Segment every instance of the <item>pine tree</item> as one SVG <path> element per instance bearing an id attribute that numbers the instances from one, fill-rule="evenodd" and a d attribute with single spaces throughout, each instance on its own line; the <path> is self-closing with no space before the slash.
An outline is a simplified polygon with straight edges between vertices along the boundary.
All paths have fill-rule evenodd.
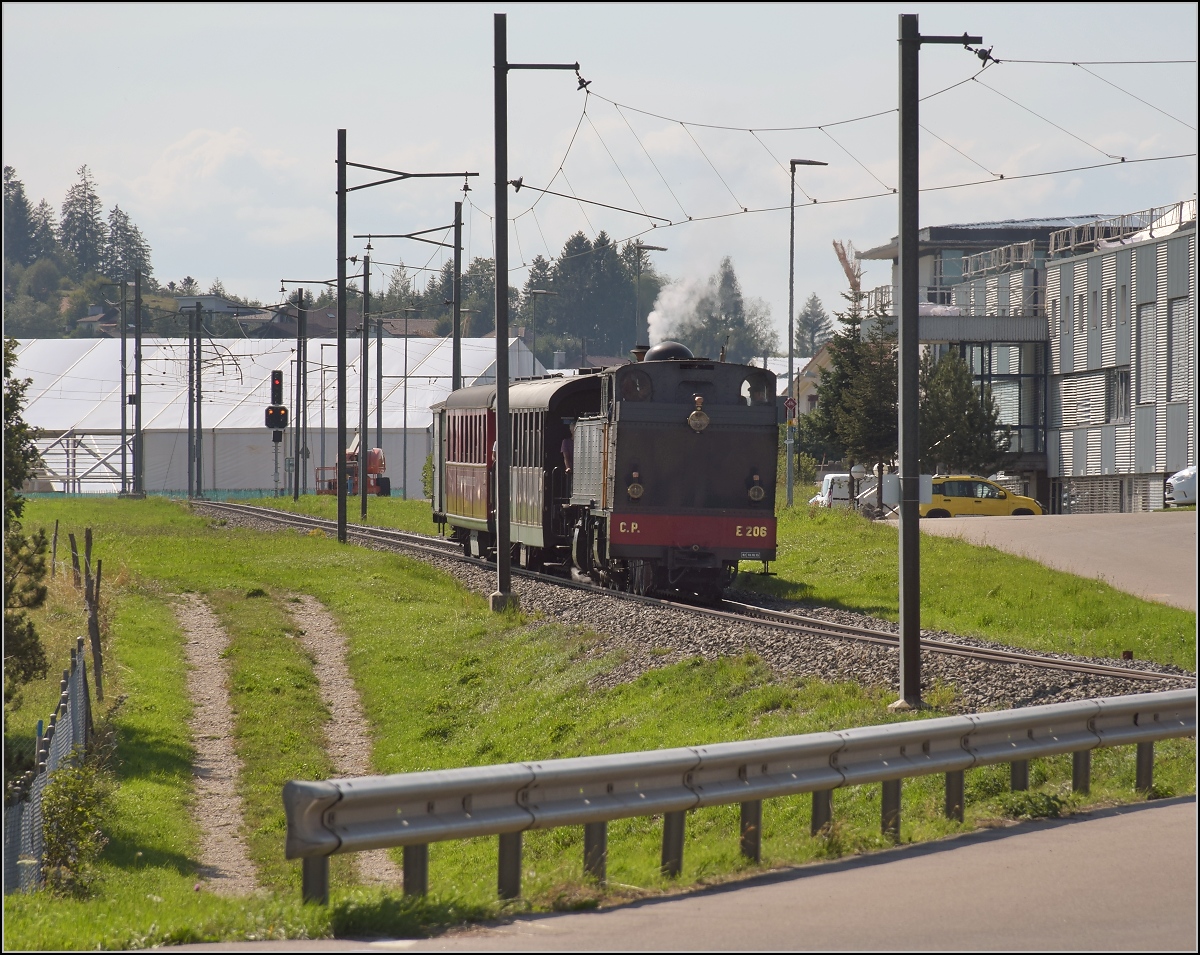
<path id="1" fill-rule="evenodd" d="M 107 234 L 103 259 L 101 265 L 103 273 L 109 278 L 117 281 L 132 280 L 135 270 L 141 269 L 143 281 L 149 281 L 152 272 L 149 258 L 150 250 L 141 232 L 125 212 L 115 205 L 108 218 Z"/>
<path id="2" fill-rule="evenodd" d="M 951 352 L 937 360 L 928 352 L 922 359 L 919 376 L 921 396 L 918 429 L 921 466 L 926 472 L 968 473 L 991 474 L 1007 454 L 1010 434 L 1009 427 L 1000 423 L 1000 412 L 988 388 L 980 391 L 973 381 L 969 368 L 960 356 Z"/>
<path id="3" fill-rule="evenodd" d="M 3 169 L 4 237 L 4 257 L 6 261 L 19 265 L 29 265 L 36 261 L 37 256 L 33 254 L 33 233 L 34 225 L 29 202 L 26 196 L 23 183 L 17 179 L 14 167 L 5 165 Z"/>
<path id="4" fill-rule="evenodd" d="M 818 296 L 814 293 L 809 296 L 795 321 L 796 335 L 795 344 L 796 350 L 800 355 L 813 356 L 831 336 L 833 332 L 831 317 L 826 313 Z"/>
<path id="5" fill-rule="evenodd" d="M 69 189 L 63 204 L 59 233 L 60 243 L 64 249 L 73 255 L 79 268 L 80 276 L 100 269 L 104 255 L 107 237 L 107 229 L 101 217 L 102 206 L 93 176 L 87 166 L 83 165 L 78 169 L 79 181 Z"/>
<path id="6" fill-rule="evenodd" d="M 58 227 L 53 206 L 43 198 L 32 213 L 31 254 L 35 261 L 40 258 L 48 258 L 57 254 L 61 249 L 58 239 Z"/>

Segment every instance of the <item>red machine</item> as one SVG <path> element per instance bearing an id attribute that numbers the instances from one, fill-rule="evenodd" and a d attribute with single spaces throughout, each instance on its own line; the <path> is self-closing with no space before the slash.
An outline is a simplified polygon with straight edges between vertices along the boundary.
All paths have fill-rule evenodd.
<path id="1" fill-rule="evenodd" d="M 390 478 L 385 476 L 386 462 L 382 448 L 372 448 L 366 451 L 366 490 L 368 494 L 378 496 L 390 496 Z M 351 496 L 359 494 L 359 439 L 357 435 L 347 450 L 347 494 Z M 333 495 L 337 493 L 337 466 L 327 466 L 316 468 L 316 494 Z"/>

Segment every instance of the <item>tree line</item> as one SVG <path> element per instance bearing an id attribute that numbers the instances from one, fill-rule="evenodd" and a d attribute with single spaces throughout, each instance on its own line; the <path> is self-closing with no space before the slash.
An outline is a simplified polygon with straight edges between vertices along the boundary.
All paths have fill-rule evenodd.
<path id="1" fill-rule="evenodd" d="M 23 337 L 63 337 L 71 335 L 90 305 L 120 297 L 114 286 L 141 270 L 144 296 L 198 295 L 204 290 L 193 276 L 160 283 L 154 275 L 149 242 L 127 213 L 115 204 L 105 217 L 98 185 L 85 164 L 57 211 L 45 198 L 33 206 L 13 166 L 4 166 L 4 269 L 5 323 L 7 334 Z M 550 365 L 554 351 L 564 351 L 570 358 L 623 357 L 636 342 L 637 332 L 672 279 L 658 269 L 639 242 L 617 243 L 603 230 L 592 239 L 580 231 L 568 238 L 557 257 L 534 256 L 522 286 L 509 288 L 509 329 L 525 328 L 525 339 L 543 362 Z M 724 258 L 686 313 L 678 316 L 670 332 L 698 353 L 716 357 L 724 350 L 729 361 L 744 361 L 780 351 L 766 303 L 744 294 L 731 258 Z M 397 267 L 372 293 L 372 314 L 434 319 L 438 335 L 451 332 L 454 266 L 449 261 L 423 283 L 403 266 Z M 463 335 L 479 337 L 495 331 L 494 260 L 477 256 L 466 265 L 462 277 Z M 813 354 L 830 335 L 832 322 L 814 294 L 797 315 L 795 344 L 799 354 Z M 147 328 L 156 334 L 179 334 L 185 326 L 164 307 L 145 315 Z M 304 304 L 315 309 L 336 306 L 336 291 L 325 287 L 318 294 L 304 293 Z M 216 278 L 206 291 L 252 307 L 261 304 L 227 291 Z M 231 319 L 214 319 L 212 334 L 244 334 Z M 360 281 L 351 283 L 355 295 L 360 294 Z"/>

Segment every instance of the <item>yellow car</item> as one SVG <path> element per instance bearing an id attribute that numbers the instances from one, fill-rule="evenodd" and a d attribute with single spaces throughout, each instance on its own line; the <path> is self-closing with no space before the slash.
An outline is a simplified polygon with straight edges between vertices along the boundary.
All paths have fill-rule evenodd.
<path id="1" fill-rule="evenodd" d="M 940 517 L 1010 515 L 1043 515 L 1043 509 L 1034 498 L 1018 495 L 982 477 L 971 475 L 935 475 L 932 482 L 932 499 L 930 504 L 919 506 L 920 517 Z"/>

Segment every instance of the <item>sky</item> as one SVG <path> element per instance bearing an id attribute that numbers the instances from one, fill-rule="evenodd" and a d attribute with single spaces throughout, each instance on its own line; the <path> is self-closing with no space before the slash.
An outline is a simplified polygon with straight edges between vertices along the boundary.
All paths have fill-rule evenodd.
<path id="1" fill-rule="evenodd" d="M 658 270 L 681 284 L 706 279 L 729 255 L 748 298 L 762 299 L 781 333 L 788 316 L 789 158 L 828 162 L 797 171 L 795 294 L 797 311 L 813 292 L 830 312 L 842 307 L 846 282 L 831 241 L 851 241 L 861 251 L 883 244 L 898 232 L 898 14 L 916 12 L 923 35 L 976 35 L 1000 62 L 980 72 L 981 60 L 958 45 L 925 45 L 921 60 L 921 225 L 1127 213 L 1194 197 L 1197 178 L 1197 4 L 1189 3 L 636 4 L 3 4 L 3 164 L 14 167 L 32 204 L 45 197 L 57 210 L 83 163 L 91 169 L 106 211 L 120 204 L 151 243 L 154 274 L 162 282 L 187 276 L 266 303 L 279 301 L 280 279 L 329 279 L 336 275 L 336 136 L 345 128 L 350 161 L 408 172 L 474 172 L 463 228 L 466 257 L 491 256 L 494 205 L 493 14 L 506 12 L 509 63 L 579 63 L 586 93 L 571 71 L 512 71 L 509 76 L 509 178 L 619 209 L 524 191 L 509 194 L 510 285 L 523 286 L 533 256 L 553 257 L 576 231 L 664 246 L 651 256 Z M 405 233 L 448 226 L 463 179 L 428 177 L 350 193 L 349 234 Z M 403 239 L 375 240 L 376 284 L 402 260 L 422 282 L 449 251 Z M 890 262 L 866 262 L 864 289 L 890 283 Z M 361 253 L 365 240 L 350 239 L 350 254 Z M 352 170 L 352 186 L 374 175 Z"/>

